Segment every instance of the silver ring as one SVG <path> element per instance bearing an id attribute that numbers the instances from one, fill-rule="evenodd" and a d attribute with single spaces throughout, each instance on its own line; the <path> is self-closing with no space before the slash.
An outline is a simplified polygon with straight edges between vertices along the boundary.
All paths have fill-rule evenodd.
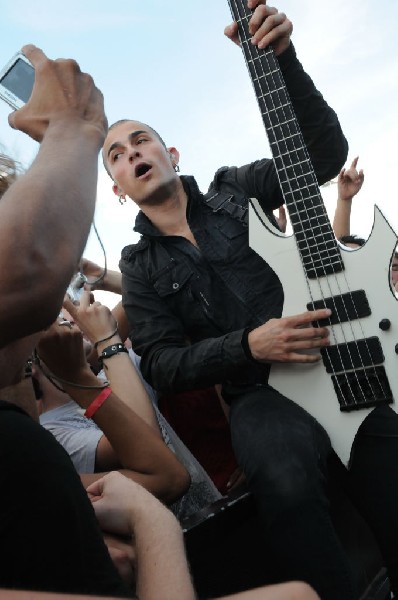
<path id="1" fill-rule="evenodd" d="M 72 329 L 72 325 L 70 321 L 65 319 L 64 320 L 59 322 L 58 325 L 61 326 L 66 326 L 70 328 L 71 329 Z"/>

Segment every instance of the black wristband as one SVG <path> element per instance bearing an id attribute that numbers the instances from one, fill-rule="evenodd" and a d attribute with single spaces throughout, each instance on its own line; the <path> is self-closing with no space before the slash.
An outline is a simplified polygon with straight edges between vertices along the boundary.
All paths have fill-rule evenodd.
<path id="1" fill-rule="evenodd" d="M 241 343 L 243 349 L 245 354 L 246 358 L 253 362 L 257 362 L 253 357 L 251 352 L 248 340 L 248 336 L 249 334 L 252 330 L 252 328 L 246 328 L 243 333 Z"/>
<path id="2" fill-rule="evenodd" d="M 101 354 L 98 359 L 102 366 L 102 364 L 103 360 L 111 357 L 118 354 L 123 353 L 128 353 L 128 351 L 124 344 L 119 342 L 111 345 L 104 348 Z"/>

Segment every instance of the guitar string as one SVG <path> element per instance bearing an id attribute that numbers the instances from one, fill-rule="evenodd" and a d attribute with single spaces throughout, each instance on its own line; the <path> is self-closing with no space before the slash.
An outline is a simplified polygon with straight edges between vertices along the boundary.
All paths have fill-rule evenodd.
<path id="1" fill-rule="evenodd" d="M 373 368 L 373 373 L 382 392 L 384 391 L 374 363 L 367 339 L 364 332 L 362 322 L 359 317 L 355 303 L 352 300 L 352 292 L 345 273 L 344 270 L 341 276 L 345 284 L 346 289 L 351 298 L 357 325 L 362 333 L 362 338 L 368 354 L 371 360 L 370 368 Z M 367 400 L 366 391 L 363 387 L 357 371 L 355 367 L 353 358 L 350 347 L 347 344 L 347 338 L 344 329 L 340 328 L 346 344 L 347 353 L 351 364 L 351 371 L 353 374 L 357 384 L 357 389 L 361 394 L 365 404 Z M 351 331 L 351 335 L 354 343 L 361 363 L 358 367 L 359 369 L 362 365 L 364 377 L 367 383 L 368 390 L 375 391 L 369 378 L 368 372 L 365 368 L 360 350 L 358 341 L 354 329 L 353 322 L 349 319 L 348 324 Z M 339 347 L 337 347 L 338 356 L 339 356 L 343 372 L 343 375 L 350 391 L 353 403 L 357 403 L 358 401 L 350 383 L 349 376 L 349 368 L 345 367 L 341 358 L 341 353 Z M 265 57 L 265 61 L 268 67 L 268 71 L 270 72 L 270 79 L 272 79 L 275 87 L 275 83 L 273 75 L 277 67 L 275 58 L 272 52 L 268 52 Z M 318 190 L 318 196 L 320 201 L 320 205 L 323 209 L 324 216 L 327 223 L 329 223 L 327 215 L 325 210 L 317 183 L 313 175 L 313 181 L 312 185 L 316 186 Z M 302 149 L 307 158 L 306 163 L 311 164 L 309 155 L 306 148 L 302 143 Z M 337 275 L 333 278 L 341 294 L 342 290 Z M 345 312 L 348 313 L 345 298 L 341 295 L 341 299 Z M 334 298 L 330 284 L 330 278 L 327 278 L 326 283 L 331 293 L 332 298 Z M 333 231 L 330 229 L 336 249 L 338 248 Z M 278 96 L 281 106 L 286 105 L 286 103 L 281 100 L 279 90 L 278 92 Z M 306 179 L 306 175 L 303 171 L 302 165 L 298 164 L 301 168 L 301 175 Z M 318 282 L 321 295 L 323 295 L 323 290 L 320 282 Z M 322 227 L 318 219 L 318 225 L 322 233 Z M 326 248 L 329 255 L 330 256 L 328 244 L 326 242 Z M 286 115 L 284 109 L 282 110 L 286 121 Z M 329 357 L 329 352 L 327 348 L 326 353 Z M 283 87 L 282 89 L 286 94 L 287 92 Z M 337 371 L 333 368 L 334 375 Z M 272 58 L 272 64 L 269 63 Z M 334 333 L 335 327 L 332 327 Z M 290 134 L 291 133 L 290 126 L 289 127 Z M 296 154 L 298 157 L 298 153 L 296 150 Z M 313 194 L 310 198 L 314 198 Z M 293 114 L 294 116 L 294 110 L 292 109 Z M 341 386 L 338 387 L 341 391 Z"/>
<path id="2" fill-rule="evenodd" d="M 365 336 L 361 319 L 359 317 L 355 303 L 353 302 L 353 307 L 355 312 L 356 320 L 361 331 L 364 344 L 371 360 L 369 367 L 373 367 L 373 371 L 381 392 L 384 393 L 383 386 L 380 380 L 369 346 L 367 338 Z M 353 327 L 352 323 L 350 320 L 348 324 L 351 330 L 352 336 L 354 338 L 354 342 L 357 348 L 358 356 L 362 362 L 363 372 L 368 383 L 369 390 L 374 393 L 376 389 L 372 385 L 368 376 L 368 372 L 365 368 L 359 347 Z M 265 57 L 270 75 L 273 80 L 273 73 L 278 68 L 276 64 L 273 70 L 267 58 L 272 56 L 273 62 L 276 62 L 272 54 L 268 53 Z M 357 401 L 355 395 L 352 390 L 348 377 L 347 370 L 341 361 L 346 381 L 350 389 L 352 397 L 355 403 Z M 287 102 L 281 101 L 278 86 L 276 86 L 274 80 L 274 87 L 277 91 L 281 106 L 284 114 L 285 120 L 288 123 L 290 119 L 287 119 L 283 107 L 287 106 Z M 354 374 L 363 397 L 366 403 L 366 394 L 363 389 L 357 373 L 355 371 Z M 343 271 L 342 277 L 345 281 L 346 286 L 349 294 L 352 298 L 352 293 L 345 274 Z M 306 162 L 311 164 L 306 147 L 302 143 L 302 149 L 307 157 Z M 352 368 L 355 369 L 350 348 L 347 346 L 347 351 L 351 361 Z M 319 189 L 318 194 L 320 201 L 320 206 L 324 208 Z M 341 299 L 345 310 L 347 313 L 347 308 L 345 304 L 345 300 L 343 296 Z M 295 149 L 295 152 L 301 167 L 298 151 L 301 149 Z M 255 58 L 252 58 L 252 61 L 255 72 L 256 68 Z M 328 224 L 328 219 L 326 211 L 324 210 L 324 216 L 326 217 L 326 221 Z M 341 287 L 336 276 L 334 277 L 339 288 Z M 335 244 L 337 243 L 333 232 L 331 229 L 333 236 L 333 240 Z M 274 102 L 271 94 L 269 94 L 274 107 L 275 110 Z M 316 180 L 311 184 L 314 185 L 318 188 Z M 248 13 L 244 18 L 247 19 L 251 16 Z M 306 177 L 306 175 L 301 169 L 302 176 Z M 326 247 L 328 252 L 330 251 L 326 242 Z M 240 17 L 238 6 L 237 8 L 238 16 Z M 337 351 L 341 358 L 339 347 Z M 320 285 L 321 294 L 323 295 L 323 291 Z M 289 131 L 291 134 L 290 125 L 288 125 Z M 342 328 L 342 332 L 345 338 L 345 333 Z M 320 229 L 322 229 L 321 225 L 318 220 Z M 262 68 L 264 79 L 265 77 L 264 71 Z M 258 73 L 256 73 L 257 79 L 259 79 Z M 247 47 L 248 53 L 250 46 Z M 292 109 L 293 116 L 294 118 L 294 112 Z M 283 87 L 281 91 L 285 91 Z M 242 26 L 243 24 L 243 19 L 242 19 Z M 270 120 L 272 127 L 272 121 Z M 336 249 L 338 249 L 337 245 Z M 346 337 L 345 340 L 347 342 Z M 333 300 L 333 293 L 332 298 Z"/>
<path id="3" fill-rule="evenodd" d="M 345 284 L 345 287 L 351 299 L 357 323 L 362 334 L 368 354 L 371 359 L 374 373 L 380 386 L 380 383 L 367 340 L 363 329 L 362 322 L 359 317 L 355 303 L 352 298 L 352 292 L 345 273 L 343 269 L 341 276 Z M 359 390 L 365 403 L 367 399 L 366 393 L 359 378 L 357 370 L 355 368 L 353 356 L 347 342 L 347 338 L 344 330 L 340 325 L 340 329 L 346 346 L 351 368 Z M 313 180 L 311 184 L 307 184 L 307 175 L 304 171 L 299 159 L 297 150 L 295 150 L 298 161 L 298 165 L 301 169 L 301 175 L 305 180 L 307 187 L 307 191 L 309 191 L 309 185 L 316 187 L 319 203 L 318 207 L 321 207 L 326 223 L 330 223 L 322 200 L 314 172 L 308 174 Z M 358 355 L 368 387 L 372 390 L 372 385 L 364 365 L 352 320 L 348 319 L 348 324 Z M 278 67 L 276 63 L 276 58 L 271 50 L 265 54 L 265 61 L 275 88 L 276 86 L 273 74 Z M 348 370 L 344 365 L 339 346 L 336 347 L 337 351 L 346 383 L 350 391 L 352 400 L 357 404 L 357 399 L 350 382 Z M 300 131 L 297 126 L 293 106 L 291 110 L 295 124 L 299 133 L 299 137 L 301 144 L 301 148 L 306 158 L 307 166 L 312 163 Z M 341 295 L 341 300 L 345 313 L 348 314 L 347 306 L 342 291 L 342 287 L 339 282 L 338 275 L 334 274 L 334 281 Z M 282 106 L 288 104 L 281 99 L 280 88 L 288 99 L 288 93 L 284 85 L 280 86 L 277 92 L 279 101 Z M 332 276 L 326 278 L 326 284 L 329 289 L 337 315 L 338 313 L 330 283 Z M 329 235 L 333 235 L 333 240 L 336 250 L 340 253 L 333 231 L 329 225 Z M 320 280 L 318 278 L 318 284 L 321 296 L 324 300 L 324 294 Z M 329 256 L 329 262 L 332 263 L 329 247 L 326 241 L 326 251 Z M 323 227 L 317 215 L 317 221 L 321 235 Z M 337 374 L 330 357 L 330 363 L 333 369 L 333 373 L 336 377 L 338 383 Z M 336 341 L 335 328 L 332 324 L 332 330 Z M 303 202 L 302 189 L 299 192 L 301 196 L 301 202 Z M 329 349 L 327 347 L 325 353 L 330 356 Z M 282 110 L 285 121 L 286 115 L 283 107 Z M 345 400 L 343 392 L 342 399 Z M 326 271 L 324 268 L 324 273 L 326 276 Z M 314 198 L 313 194 L 310 199 Z M 290 124 L 289 131 L 291 133 Z M 341 392 L 341 386 L 339 388 Z"/>
<path id="4" fill-rule="evenodd" d="M 304 147 L 302 143 L 302 148 L 296 149 L 294 151 L 297 157 L 298 163 L 301 168 L 301 175 L 306 182 L 307 188 L 311 185 L 318 187 L 316 180 L 311 184 L 307 183 L 307 174 L 303 172 L 302 162 L 309 162 L 310 160 L 308 155 L 305 160 L 301 161 L 299 154 L 299 150 L 305 151 L 304 152 L 305 157 L 307 154 L 305 146 Z M 280 90 L 279 84 L 275 86 L 275 81 L 273 81 L 275 89 L 279 99 L 287 126 L 290 134 L 291 132 L 292 134 L 289 123 L 290 119 L 287 118 L 284 108 L 288 103 L 281 101 L 280 95 L 279 88 Z M 337 352 L 338 352 L 344 373 L 348 388 L 350 388 L 351 396 L 356 403 L 356 398 L 351 386 L 350 382 L 348 378 L 347 369 L 344 367 L 339 347 L 337 345 Z M 258 80 L 262 77 L 266 78 L 262 64 L 260 62 L 263 72 L 262 76 L 258 74 L 255 59 L 259 58 L 261 62 L 260 56 L 256 57 L 252 57 L 252 62 L 254 70 Z M 237 15 L 236 16 L 243 26 L 243 21 L 249 19 L 251 15 L 249 14 L 241 16 L 238 6 L 236 6 Z M 358 355 L 362 361 L 361 354 L 359 350 L 358 343 L 351 322 L 348 322 L 357 347 Z M 270 73 L 270 77 L 274 80 L 273 75 L 274 70 L 270 64 L 266 54 L 265 59 L 269 68 Z M 355 372 L 355 376 L 359 387 L 365 400 L 366 400 L 366 395 L 364 391 L 356 373 Z M 347 349 L 351 362 L 352 368 L 354 369 L 353 359 L 352 357 L 350 348 L 347 345 Z M 357 313 L 355 304 L 353 303 L 354 308 L 356 315 L 358 321 L 363 333 L 362 323 L 361 323 Z M 274 103 L 273 98 L 271 93 L 269 93 L 270 98 L 274 108 L 274 110 L 278 110 Z M 367 347 L 369 356 L 371 355 L 364 333 L 362 334 L 365 339 L 365 343 Z M 332 293 L 330 286 L 329 281 L 327 281 L 328 286 L 330 290 L 332 299 L 334 304 L 334 296 Z M 351 294 L 345 274 L 343 274 L 349 293 Z M 344 297 L 342 297 L 342 303 L 347 313 L 347 310 Z M 340 285 L 336 276 L 335 275 L 336 284 L 341 292 Z M 325 299 L 321 285 L 319 285 L 320 291 L 323 299 Z M 312 296 L 311 290 L 307 279 L 307 287 L 308 287 L 310 296 Z M 322 226 L 318 218 L 318 226 L 322 232 Z M 328 244 L 326 241 L 326 251 L 330 254 Z M 341 391 L 341 397 L 343 401 L 345 400 L 343 392 Z M 374 363 L 373 365 L 376 377 L 378 378 Z M 340 385 L 337 379 L 336 380 L 337 386 L 341 389 Z M 271 118 L 269 116 L 269 120 L 271 124 L 271 128 L 273 127 Z M 367 371 L 364 371 L 366 377 L 368 380 Z M 368 382 L 370 388 L 372 387 L 369 379 Z M 280 159 L 283 153 L 279 151 Z M 328 224 L 328 218 L 326 213 L 326 221 Z M 307 214 L 308 220 L 311 221 L 309 217 L 307 210 Z M 248 45 L 246 50 L 250 53 Z M 344 331 L 342 329 L 343 336 L 345 337 Z M 247 45 L 248 42 L 245 39 L 244 41 Z M 274 144 L 278 146 L 278 141 Z M 300 175 L 296 177 L 296 181 L 300 176 Z M 335 241 L 334 233 L 333 235 L 333 240 Z M 333 332 L 335 339 L 336 337 L 334 331 Z M 334 375 L 336 372 L 333 367 Z M 275 134 L 275 139 L 277 140 L 277 136 Z M 293 167 L 298 165 L 289 165 Z M 292 109 L 293 116 L 294 118 L 294 112 Z M 283 87 L 281 91 L 285 91 Z M 230 4 L 231 11 L 233 10 Z M 329 355 L 326 348 L 326 353 Z M 321 203 L 322 207 L 322 201 L 320 197 Z M 379 380 L 380 387 L 382 387 Z M 285 174 L 286 172 L 286 166 L 285 168 Z M 331 364 L 332 364 L 331 358 L 330 360 Z M 302 193 L 300 189 L 299 192 Z M 346 337 L 345 340 L 347 342 Z M 364 367 L 363 362 L 362 365 Z"/>

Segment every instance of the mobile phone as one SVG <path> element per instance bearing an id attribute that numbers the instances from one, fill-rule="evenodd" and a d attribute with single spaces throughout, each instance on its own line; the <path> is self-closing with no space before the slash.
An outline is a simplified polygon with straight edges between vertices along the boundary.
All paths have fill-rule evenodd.
<path id="1" fill-rule="evenodd" d="M 19 109 L 28 101 L 31 95 L 33 87 L 35 74 L 33 65 L 30 62 L 21 52 L 18 52 L 7 64 L 0 72 L 0 97 L 14 109 Z"/>

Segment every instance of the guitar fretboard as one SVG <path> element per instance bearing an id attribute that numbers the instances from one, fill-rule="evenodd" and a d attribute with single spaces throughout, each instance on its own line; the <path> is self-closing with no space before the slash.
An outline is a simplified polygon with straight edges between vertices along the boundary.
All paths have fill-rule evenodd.
<path id="1" fill-rule="evenodd" d="M 325 208 L 310 158 L 294 112 L 284 80 L 272 48 L 261 50 L 251 44 L 251 35 L 248 30 L 248 22 L 252 14 L 243 0 L 228 0 L 233 17 L 238 24 L 241 44 L 267 134 L 285 203 L 287 207 L 305 273 L 310 279 L 342 271 L 344 267 L 340 251 Z"/>

